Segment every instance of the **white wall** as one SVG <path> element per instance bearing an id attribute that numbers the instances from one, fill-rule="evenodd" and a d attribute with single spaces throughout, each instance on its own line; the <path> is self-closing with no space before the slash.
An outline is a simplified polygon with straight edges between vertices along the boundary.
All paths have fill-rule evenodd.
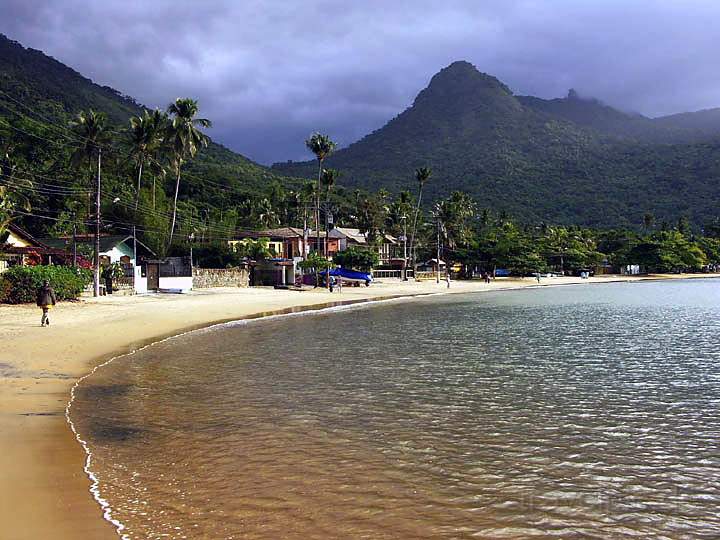
<path id="1" fill-rule="evenodd" d="M 193 281 L 192 277 L 159 277 L 159 288 L 162 290 L 169 290 L 167 289 L 179 290 L 183 292 L 187 292 L 192 290 L 193 285 Z"/>
<path id="2" fill-rule="evenodd" d="M 147 285 L 147 277 L 142 277 L 142 266 L 134 266 L 134 288 L 136 294 L 145 294 L 148 292 Z"/>
<path id="3" fill-rule="evenodd" d="M 109 257 L 111 263 L 120 262 L 121 257 L 125 256 L 127 254 L 122 251 L 116 247 L 108 251 L 101 253 L 102 257 L 103 256 Z M 131 255 L 131 262 L 135 263 Z"/>

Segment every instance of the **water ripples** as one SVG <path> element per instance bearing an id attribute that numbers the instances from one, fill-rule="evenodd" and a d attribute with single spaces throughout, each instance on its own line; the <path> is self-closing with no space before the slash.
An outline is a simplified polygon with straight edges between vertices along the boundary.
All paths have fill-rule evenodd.
<path id="1" fill-rule="evenodd" d="M 101 369 L 78 388 L 72 418 L 93 451 L 92 468 L 128 538 L 645 538 L 718 538 L 720 494 L 720 368 L 717 344 L 719 285 L 706 281 L 550 289 L 425 300 L 220 329 L 172 339 Z"/>

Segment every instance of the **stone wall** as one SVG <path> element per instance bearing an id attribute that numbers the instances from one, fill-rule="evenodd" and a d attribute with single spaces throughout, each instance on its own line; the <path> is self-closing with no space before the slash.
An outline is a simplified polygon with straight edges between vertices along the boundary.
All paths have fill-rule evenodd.
<path id="1" fill-rule="evenodd" d="M 211 269 L 193 267 L 193 288 L 200 288 L 223 287 L 249 287 L 249 274 L 247 268 Z"/>

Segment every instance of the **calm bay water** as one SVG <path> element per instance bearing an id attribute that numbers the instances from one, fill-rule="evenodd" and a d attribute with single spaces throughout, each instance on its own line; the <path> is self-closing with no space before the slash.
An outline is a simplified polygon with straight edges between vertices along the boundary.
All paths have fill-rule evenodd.
<path id="1" fill-rule="evenodd" d="M 80 385 L 71 418 L 93 452 L 91 468 L 99 479 L 100 490 L 128 538 L 368 538 L 718 538 L 720 534 L 720 281 L 688 281 L 564 287 L 422 299 L 319 314 L 287 317 L 209 330 L 169 340 L 107 365 Z"/>

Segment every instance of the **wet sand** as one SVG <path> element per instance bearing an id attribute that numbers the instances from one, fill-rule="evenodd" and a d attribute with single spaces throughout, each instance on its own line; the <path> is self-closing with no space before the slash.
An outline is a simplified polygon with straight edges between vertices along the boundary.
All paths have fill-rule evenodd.
<path id="1" fill-rule="evenodd" d="M 66 422 L 65 409 L 73 383 L 102 361 L 163 337 L 215 323 L 276 311 L 344 301 L 360 301 L 387 297 L 435 293 L 457 293 L 537 286 L 534 279 L 499 279 L 489 285 L 479 282 L 454 282 L 448 291 L 444 282 L 403 283 L 397 280 L 385 280 L 370 287 L 344 288 L 342 293 L 331 294 L 323 290 L 300 292 L 265 289 L 206 289 L 183 295 L 117 296 L 61 304 L 51 313 L 52 325 L 46 329 L 39 326 L 40 312 L 33 306 L 0 306 L 0 479 L 0 538 L 23 540 L 43 538 L 70 539 L 108 539 L 117 537 L 114 527 L 103 519 L 101 510 L 89 492 L 90 482 L 83 470 L 85 455 Z M 609 276 L 582 280 L 575 278 L 542 279 L 543 286 L 647 279 Z M 653 276 L 649 279 L 702 276 Z"/>

